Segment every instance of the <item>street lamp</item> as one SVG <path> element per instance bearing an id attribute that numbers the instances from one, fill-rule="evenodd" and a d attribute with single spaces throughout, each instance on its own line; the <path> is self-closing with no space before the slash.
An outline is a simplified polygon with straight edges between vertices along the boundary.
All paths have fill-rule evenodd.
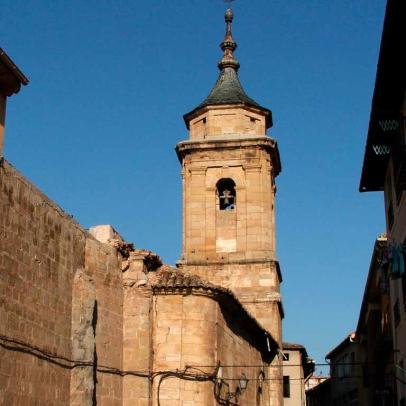
<path id="1" fill-rule="evenodd" d="M 248 383 L 248 379 L 244 373 L 242 373 L 239 379 L 239 387 L 241 391 L 245 390 L 247 387 Z"/>

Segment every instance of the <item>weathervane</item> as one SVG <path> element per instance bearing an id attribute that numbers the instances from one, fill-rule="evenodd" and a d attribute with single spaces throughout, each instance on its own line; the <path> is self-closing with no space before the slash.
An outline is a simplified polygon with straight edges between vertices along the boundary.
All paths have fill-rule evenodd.
<path id="1" fill-rule="evenodd" d="M 228 8 L 231 8 L 231 3 L 235 0 L 224 0 L 224 2 L 228 4 Z"/>

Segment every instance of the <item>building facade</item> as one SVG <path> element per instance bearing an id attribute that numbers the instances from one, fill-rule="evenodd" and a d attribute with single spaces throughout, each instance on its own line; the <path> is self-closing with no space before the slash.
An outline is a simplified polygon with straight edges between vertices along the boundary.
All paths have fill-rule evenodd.
<path id="1" fill-rule="evenodd" d="M 388 248 L 387 238 L 384 234 L 378 238 L 375 243 L 361 306 L 353 348 L 356 356 L 356 364 L 353 369 L 353 375 L 361 377 L 358 381 L 358 389 L 359 395 L 363 402 L 362 404 L 379 405 L 383 403 L 390 405 L 397 405 L 396 388 L 396 377 L 394 359 L 394 350 L 391 317 L 391 305 L 389 287 L 390 276 L 389 263 L 387 256 Z"/>
<path id="2" fill-rule="evenodd" d="M 365 152 L 360 184 L 360 192 L 379 191 L 384 191 L 386 227 L 388 242 L 387 254 L 390 275 L 389 288 L 392 325 L 393 349 L 395 360 L 395 371 L 398 401 L 400 405 L 406 404 L 406 382 L 405 378 L 406 356 L 406 279 L 405 268 L 406 246 L 406 196 L 404 192 L 406 187 L 406 131 L 405 126 L 406 104 L 406 59 L 404 51 L 406 35 L 404 22 L 406 18 L 406 5 L 404 1 L 398 0 L 388 0 L 386 10 L 373 97 Z"/>
<path id="3" fill-rule="evenodd" d="M 306 406 L 333 406 L 331 392 L 331 378 L 325 378 L 325 379 L 318 381 L 319 382 L 313 386 L 306 390 Z"/>
<path id="4" fill-rule="evenodd" d="M 370 403 L 363 403 L 360 394 L 360 387 L 362 387 L 362 367 L 360 364 L 360 352 L 355 333 L 351 333 L 336 347 L 326 355 L 326 359 L 330 362 L 330 379 L 331 405 L 350 406 L 366 405 Z"/>
<path id="5" fill-rule="evenodd" d="M 330 374 L 329 383 L 320 388 L 316 387 L 308 391 L 308 397 L 313 404 L 321 404 L 321 397 L 326 402 L 328 390 L 330 398 L 329 404 L 344 406 L 358 405 L 363 406 L 379 406 L 383 404 L 390 406 L 397 406 L 397 382 L 391 320 L 391 304 L 389 290 L 390 262 L 387 256 L 388 250 L 388 242 L 386 236 L 382 235 L 376 240 L 372 255 L 357 325 L 356 331 L 350 334 L 325 356 L 330 364 Z"/>
<path id="6" fill-rule="evenodd" d="M 306 406 L 306 401 L 305 388 L 307 382 L 314 370 L 314 361 L 308 358 L 307 352 L 304 346 L 299 344 L 283 342 L 283 388 L 284 406 Z"/>

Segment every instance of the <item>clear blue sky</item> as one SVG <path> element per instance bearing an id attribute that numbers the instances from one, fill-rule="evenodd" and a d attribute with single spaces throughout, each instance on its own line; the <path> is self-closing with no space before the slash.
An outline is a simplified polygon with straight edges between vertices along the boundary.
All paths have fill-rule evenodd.
<path id="1" fill-rule="evenodd" d="M 134 1 L 124 0 L 3 0 L 0 17 L 1 45 L 32 82 L 9 100 L 5 149 L 5 157 L 85 227 L 100 224 L 111 224 L 129 241 L 159 253 L 167 263 L 174 264 L 181 254 L 181 196 L 180 167 L 174 151 L 175 144 L 188 136 L 182 117 L 205 98 L 217 78 L 217 65 L 221 52 L 218 46 L 224 35 L 223 15 L 226 7 L 221 0 Z M 282 161 L 282 172 L 277 179 L 277 248 L 284 280 L 282 288 L 285 311 L 284 340 L 306 344 L 309 354 L 321 362 L 328 351 L 355 329 L 374 240 L 384 230 L 382 194 L 378 193 L 360 194 L 358 189 L 385 6 L 385 0 L 238 0 L 233 4 L 235 15 L 233 34 L 239 46 L 236 55 L 241 64 L 240 78 L 249 96 L 273 111 L 274 125 L 269 134 L 278 140 Z"/>

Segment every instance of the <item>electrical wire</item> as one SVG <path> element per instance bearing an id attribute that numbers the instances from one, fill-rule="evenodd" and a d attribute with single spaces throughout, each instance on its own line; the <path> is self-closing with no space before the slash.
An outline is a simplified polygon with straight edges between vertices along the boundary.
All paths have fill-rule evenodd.
<path id="1" fill-rule="evenodd" d="M 213 383 L 213 391 L 216 401 L 221 405 L 237 406 L 237 403 L 232 402 L 232 398 L 238 396 L 238 393 L 231 392 L 229 382 L 239 381 L 241 378 L 216 378 L 220 365 L 202 365 L 186 366 L 184 370 L 142 371 L 138 370 L 122 370 L 118 368 L 103 365 L 99 365 L 93 361 L 74 360 L 27 343 L 4 335 L 0 335 L 0 346 L 8 350 L 25 353 L 67 369 L 90 367 L 94 368 L 95 372 L 125 376 L 129 375 L 148 379 L 153 383 L 154 379 L 159 377 L 157 388 L 157 404 L 160 406 L 160 392 L 163 380 L 173 377 L 184 380 Z M 360 365 L 366 367 L 374 364 L 361 362 L 343 363 L 314 363 L 315 366 L 341 366 L 348 365 L 355 366 Z M 354 375 L 350 376 L 337 377 L 333 376 L 328 379 L 334 381 L 342 381 L 349 382 L 365 378 L 362 376 Z M 252 382 L 263 381 L 283 381 L 283 377 L 270 377 L 266 378 L 248 377 L 247 379 Z M 221 365 L 222 368 L 258 368 L 263 369 L 265 365 Z M 273 368 L 302 367 L 302 364 L 292 364 L 288 365 L 279 364 L 275 365 L 266 365 L 266 368 Z M 307 378 L 290 378 L 293 384 L 301 385 Z M 222 386 L 227 387 L 226 398 L 221 398 L 221 390 Z M 211 374 L 201 369 L 201 368 L 212 368 Z M 394 377 L 402 383 L 406 383 L 398 377 Z"/>
<path id="2" fill-rule="evenodd" d="M 368 362 L 338 362 L 336 363 L 312 363 L 312 365 L 317 366 L 343 366 L 350 365 L 348 366 L 367 365 L 374 365 L 374 363 Z M 263 365 L 252 365 L 237 364 L 233 365 L 220 365 L 224 368 L 263 368 Z M 298 367 L 302 367 L 304 364 L 277 364 L 273 365 L 272 364 L 265 366 L 268 368 L 277 368 Z M 212 368 L 212 365 L 196 365 L 197 367 L 204 368 Z"/>
<path id="3" fill-rule="evenodd" d="M 96 367 L 97 372 L 103 373 L 114 374 L 123 376 L 130 375 L 149 378 L 151 374 L 149 371 L 135 371 L 129 370 L 125 371 L 112 367 L 103 365 L 99 365 L 93 361 L 79 360 L 74 360 L 40 348 L 16 339 L 11 338 L 0 334 L 0 346 L 8 350 L 26 353 L 48 362 L 52 363 L 66 369 L 72 369 L 80 367 Z"/>
<path id="4" fill-rule="evenodd" d="M 20 350 L 24 352 L 28 352 L 33 355 L 46 357 L 50 361 L 61 364 L 60 366 L 71 369 L 77 367 L 93 366 L 95 362 L 91 361 L 75 360 L 57 354 L 40 348 L 19 340 L 2 335 L 0 335 L 0 340 L 9 344 L 10 345 L 15 345 L 17 346 L 9 349 L 16 350 Z M 116 368 L 102 365 L 97 365 L 101 372 L 115 372 L 122 375 L 129 374 L 142 374 L 147 377 L 150 373 L 149 371 L 123 371 Z M 316 366 L 362 366 L 367 367 L 375 364 L 368 362 L 339 362 L 337 363 L 312 363 Z M 236 365 L 221 365 L 222 368 L 262 368 L 265 366 L 263 365 L 234 364 Z M 276 364 L 274 365 L 267 365 L 266 368 L 278 368 L 301 367 L 304 365 L 300 364 Z M 205 372 L 199 368 L 209 368 L 214 369 L 218 367 L 217 365 L 195 365 L 186 367 L 189 369 L 193 368 L 203 374 L 205 374 Z M 0 345 L 6 346 L 6 344 L 0 342 Z M 159 371 L 154 374 L 160 374 L 163 373 Z"/>

